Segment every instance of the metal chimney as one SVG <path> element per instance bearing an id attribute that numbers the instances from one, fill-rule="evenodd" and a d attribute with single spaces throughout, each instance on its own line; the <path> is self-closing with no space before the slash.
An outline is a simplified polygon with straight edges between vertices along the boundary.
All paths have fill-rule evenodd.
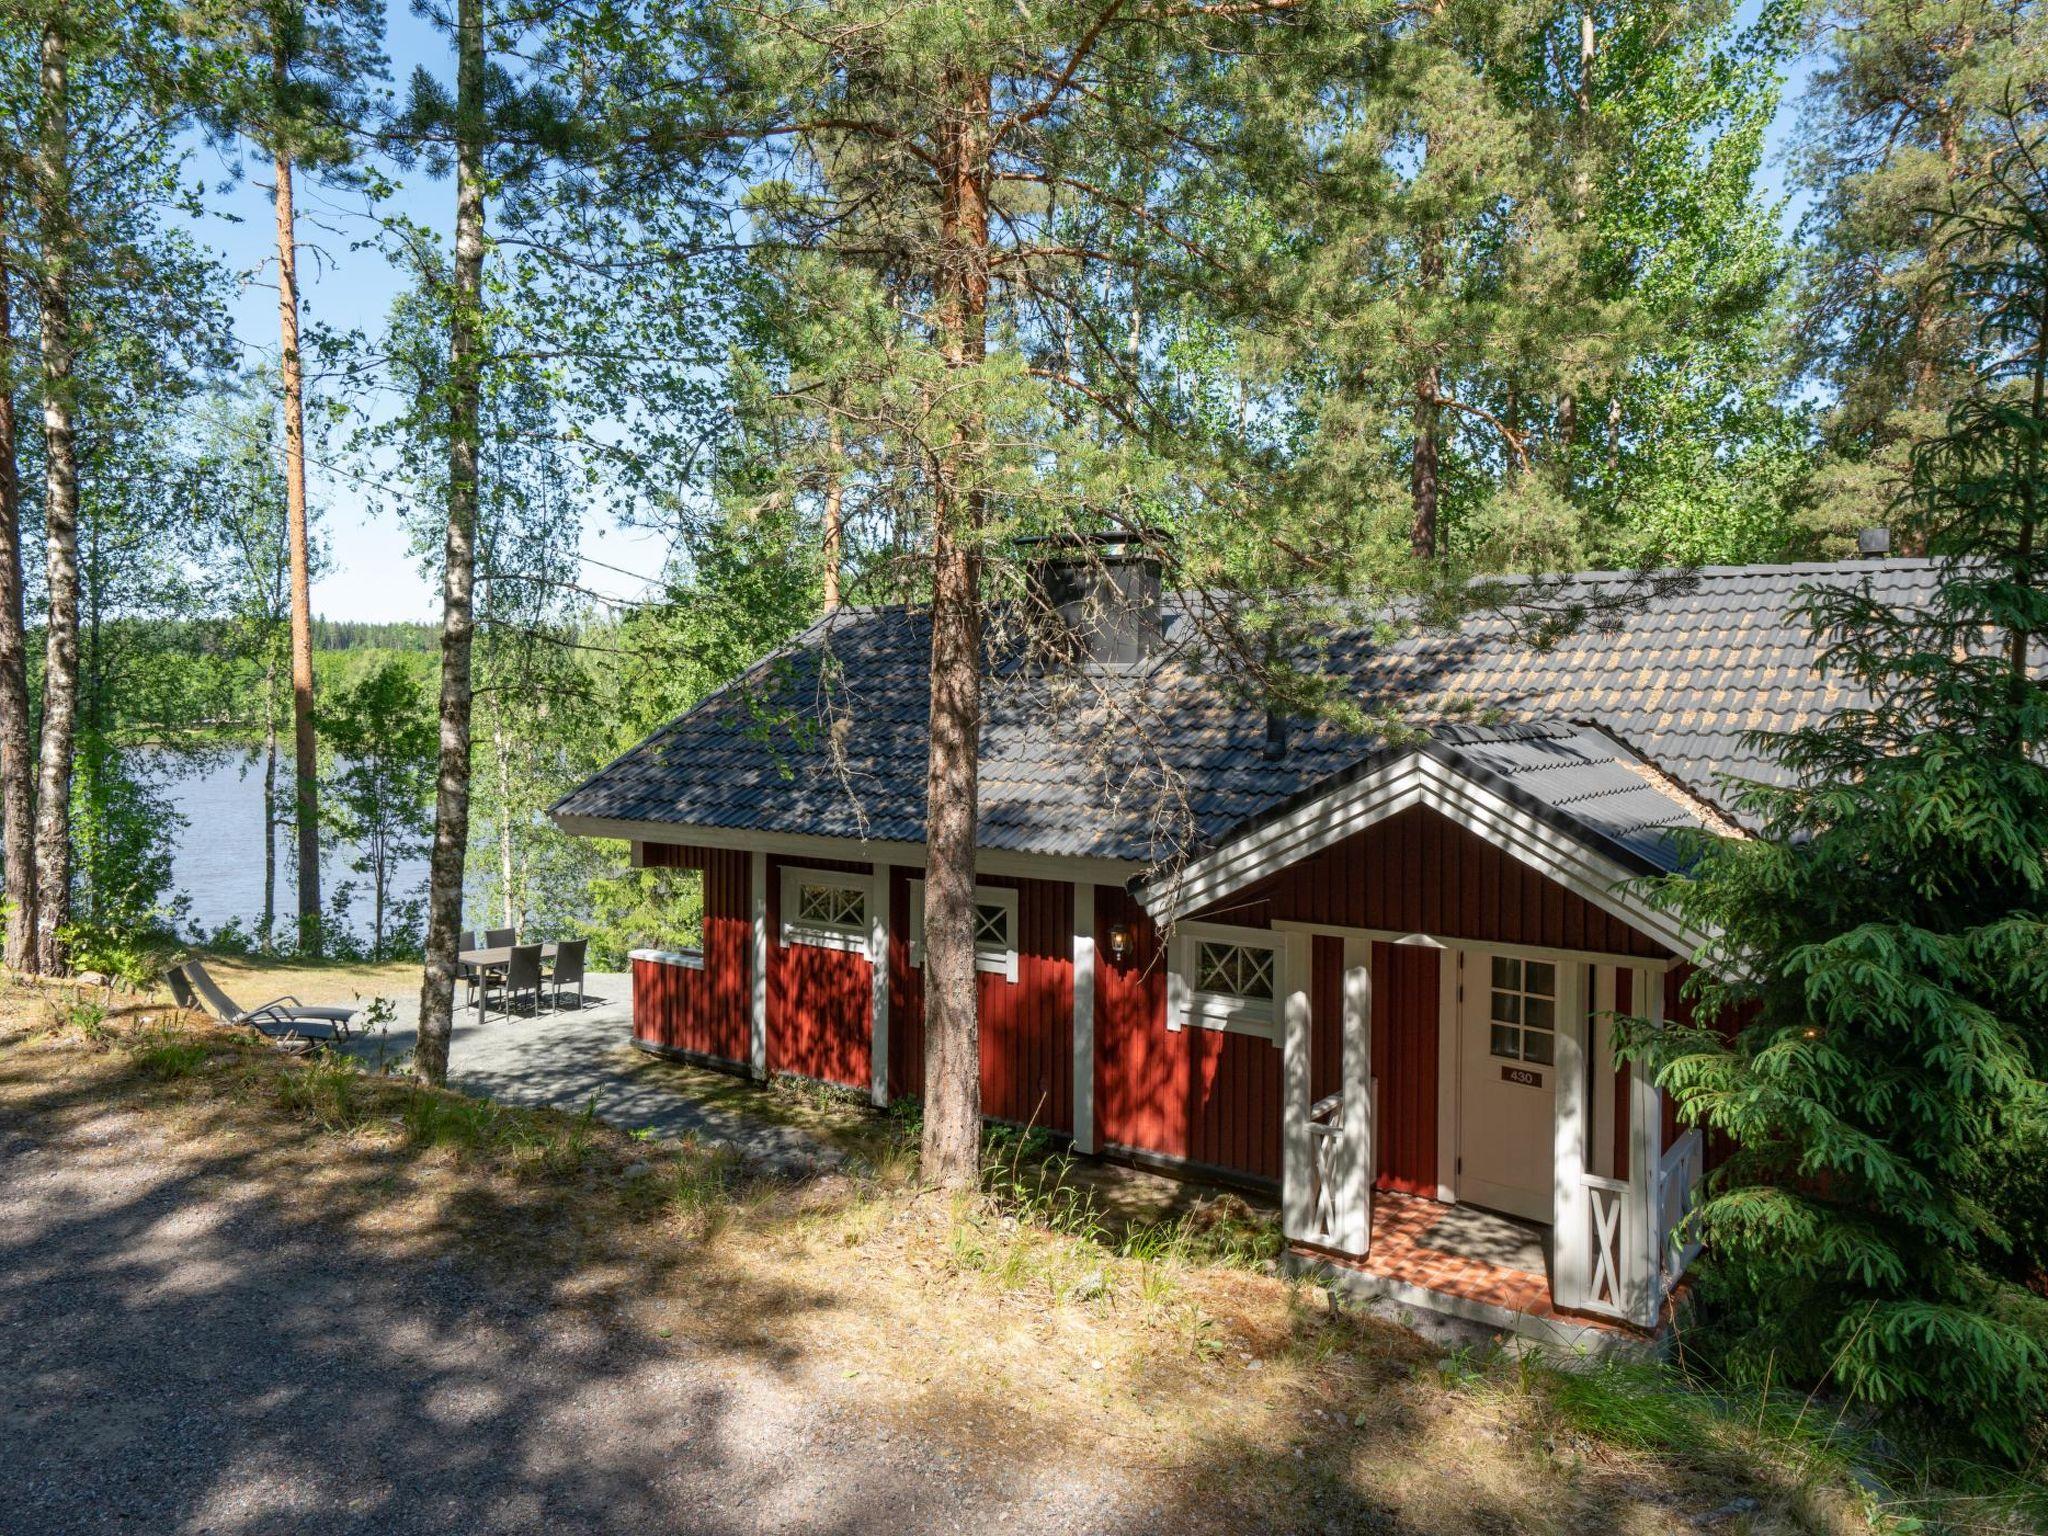
<path id="1" fill-rule="evenodd" d="M 1860 530 L 1858 537 L 1858 548 L 1860 557 L 1867 559 L 1883 558 L 1889 554 L 1891 541 L 1889 529 L 1881 526 Z"/>
<path id="2" fill-rule="evenodd" d="M 1036 558 L 1030 578 L 1039 603 L 1056 617 L 1062 637 L 1076 659 L 1099 665 L 1130 665 L 1143 661 L 1156 649 L 1161 637 L 1161 569 L 1156 536 L 1104 533 L 1044 536 L 1018 540 Z"/>

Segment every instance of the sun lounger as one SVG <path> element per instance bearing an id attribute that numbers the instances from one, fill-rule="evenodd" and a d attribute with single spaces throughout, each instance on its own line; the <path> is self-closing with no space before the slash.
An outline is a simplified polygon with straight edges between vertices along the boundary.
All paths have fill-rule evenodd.
<path id="1" fill-rule="evenodd" d="M 346 1040 L 355 1009 L 332 1006 L 307 1006 L 290 996 L 281 997 L 253 1009 L 245 1009 L 231 999 L 208 974 L 202 962 L 194 960 L 172 970 L 169 978 L 174 997 L 183 1008 L 203 1008 L 225 1023 L 247 1025 L 273 1037 Z"/>

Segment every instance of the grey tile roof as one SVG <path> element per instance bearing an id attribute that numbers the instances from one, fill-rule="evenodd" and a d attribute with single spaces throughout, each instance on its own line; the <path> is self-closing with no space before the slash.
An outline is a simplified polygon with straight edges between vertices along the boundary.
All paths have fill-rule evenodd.
<path id="1" fill-rule="evenodd" d="M 1643 866 L 1670 867 L 1669 827 L 1699 822 L 1698 799 L 1715 803 L 1723 774 L 1771 778 L 1771 759 L 1742 740 L 1746 731 L 1795 729 L 1853 701 L 1837 680 L 1822 675 L 1796 602 L 1803 586 L 1866 583 L 1891 602 L 1924 602 L 1936 579 L 1930 562 L 1707 569 L 1584 625 L 1547 649 L 1527 639 L 1528 605 L 1623 599 L 1633 578 L 1598 574 L 1510 589 L 1511 606 L 1468 619 L 1453 632 L 1412 632 L 1390 642 L 1368 621 L 1331 633 L 1325 661 L 1366 709 L 1392 708 L 1434 734 L 1436 749 Z M 1295 728 L 1280 758 L 1265 755 L 1265 718 L 1197 663 L 1186 616 L 1169 616 L 1164 652 L 1146 669 L 1044 679 L 999 662 L 990 669 L 981 765 L 981 845 L 989 849 L 1154 861 L 1205 848 L 1390 750 L 1388 742 L 1322 725 Z M 929 626 L 920 609 L 842 610 L 563 797 L 559 816 L 918 842 L 923 836 Z M 1534 723 L 1547 730 L 1515 733 L 1497 727 Z"/>

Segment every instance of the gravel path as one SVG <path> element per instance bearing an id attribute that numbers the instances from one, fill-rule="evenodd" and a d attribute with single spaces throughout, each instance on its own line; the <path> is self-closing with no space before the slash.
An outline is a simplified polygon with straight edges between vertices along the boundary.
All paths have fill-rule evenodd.
<path id="1" fill-rule="evenodd" d="M 403 1257 L 326 1225 L 291 1220 L 274 1194 L 232 1155 L 181 1152 L 140 1115 L 102 1112 L 62 1130 L 48 1117 L 0 1109 L 0 1533 L 42 1536 L 73 1532 L 226 1533 L 666 1532 L 1135 1531 L 1152 1526 L 1146 1511 L 1122 1511 L 1115 1469 L 1077 1447 L 1022 1465 L 1009 1456 L 970 1457 L 863 1417 L 856 1390 L 818 1371 L 779 1339 L 773 1315 L 746 1318 L 745 1341 L 707 1346 L 646 1335 L 601 1305 L 562 1309 L 445 1256 Z"/>
<path id="2" fill-rule="evenodd" d="M 662 1076 L 633 1070 L 645 1062 L 631 1048 L 631 978 L 621 973 L 593 973 L 587 978 L 583 1008 L 567 997 L 563 1011 L 545 1008 L 530 1018 L 494 1011 L 480 1024 L 473 1008 L 458 1008 L 450 1050 L 450 1085 L 469 1094 L 525 1106 L 580 1111 L 595 1101 L 598 1116 L 612 1125 L 669 1137 L 691 1136 L 731 1146 L 756 1166 L 796 1174 L 839 1165 L 841 1153 L 827 1142 L 800 1129 L 698 1102 Z M 386 1031 L 350 1044 L 351 1052 L 372 1066 L 410 1054 L 416 1036 L 418 997 L 413 993 L 391 998 L 392 1020 Z"/>

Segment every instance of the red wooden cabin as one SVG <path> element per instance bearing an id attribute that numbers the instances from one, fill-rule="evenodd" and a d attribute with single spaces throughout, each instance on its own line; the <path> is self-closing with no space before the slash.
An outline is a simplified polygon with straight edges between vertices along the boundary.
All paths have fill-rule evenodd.
<path id="1" fill-rule="evenodd" d="M 1872 580 L 1898 601 L 1928 590 L 1924 563 L 1709 570 L 1625 606 L 1619 622 L 1536 651 L 1508 615 L 1390 644 L 1368 625 L 1328 651 L 1368 707 L 1398 702 L 1429 730 L 1397 744 L 1264 717 L 1214 688 L 1191 616 L 1140 611 L 1090 664 L 1088 699 L 994 657 L 984 738 L 977 938 L 984 1113 L 1069 1137 L 1075 1150 L 1278 1191 L 1294 1249 L 1357 1288 L 1542 1336 L 1582 1340 L 1589 1328 L 1653 1329 L 1690 1255 L 1674 1234 L 1705 1166 L 1700 1134 L 1671 1125 L 1656 1087 L 1614 1063 L 1616 1016 L 1675 1017 L 1692 936 L 1646 898 L 1643 881 L 1681 868 L 1688 834 L 1741 835 L 1719 775 L 1771 773 L 1745 732 L 1799 724 L 1843 702 L 1816 664 L 1795 600 L 1807 583 Z M 867 1091 L 878 1106 L 922 1090 L 923 614 L 891 609 L 836 613 L 564 798 L 555 815 L 569 832 L 628 840 L 641 864 L 703 871 L 702 949 L 634 954 L 634 1018 L 640 1045 L 756 1075 L 790 1072 Z M 1628 578 L 1588 575 L 1574 591 L 1616 597 Z M 1104 720 L 1146 722 L 1124 740 Z"/>

